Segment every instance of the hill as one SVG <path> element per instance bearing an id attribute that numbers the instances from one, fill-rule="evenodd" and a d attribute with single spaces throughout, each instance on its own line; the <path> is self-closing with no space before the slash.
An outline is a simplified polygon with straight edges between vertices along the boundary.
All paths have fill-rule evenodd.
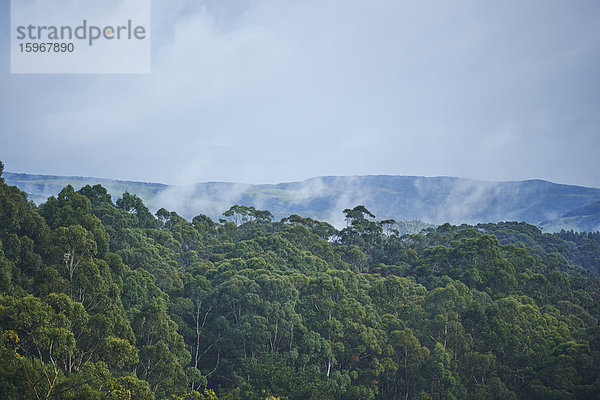
<path id="1" fill-rule="evenodd" d="M 23 192 L 27 193 L 29 199 L 38 204 L 46 201 L 48 197 L 57 195 L 65 186 L 70 184 L 77 189 L 89 184 L 90 185 L 99 184 L 103 186 L 113 195 L 119 196 L 126 191 L 134 193 L 147 202 L 169 186 L 162 184 L 145 182 L 125 181 L 90 177 L 70 176 L 38 175 L 19 173 L 4 172 L 3 176 L 7 184 L 19 187 Z"/>
<path id="2" fill-rule="evenodd" d="M 584 231 L 592 232 L 600 230 L 600 200 L 583 207 L 570 211 L 561 217 L 554 220 L 543 223 L 544 227 L 548 230 L 553 231 L 567 230 Z"/>
<path id="3" fill-rule="evenodd" d="M 155 183 L 109 180 L 110 179 L 4 173 L 6 182 L 28 193 L 30 199 L 38 203 L 57 193 L 68 183 L 77 189 L 87 184 L 101 183 L 115 197 L 126 191 L 136 194 L 153 210 L 163 207 L 173 210 L 189 219 L 199 214 L 205 214 L 217 220 L 233 203 L 270 210 L 277 219 L 296 214 L 327 221 L 339 227 L 345 224 L 340 210 L 363 204 L 381 218 L 392 218 L 396 220 L 419 220 L 430 224 L 455 223 L 467 223 L 471 224 L 504 221 L 522 221 L 543 227 L 547 231 L 557 231 L 564 228 L 580 231 L 597 230 L 600 226 L 600 216 L 591 205 L 600 201 L 600 189 L 553 183 L 541 180 L 493 182 L 447 177 L 390 176 L 385 175 L 363 176 L 317 177 L 298 182 L 256 185 L 234 183 L 210 182 L 186 186 L 171 186 Z"/>
<path id="4" fill-rule="evenodd" d="M 102 186 L 85 186 L 77 192 L 70 186 L 37 207 L 16 187 L 4 183 L 0 162 L 0 399 L 276 400 L 415 399 L 597 399 L 600 392 L 600 234 L 566 233 L 548 234 L 531 225 L 513 222 L 472 226 L 447 224 L 402 237 L 362 205 L 343 211 L 349 221 L 341 231 L 322 221 L 295 216 L 274 222 L 267 211 L 238 207 L 217 223 L 202 215 L 189 220 L 160 208 L 155 217 L 137 196 L 128 194 L 115 201 Z M 254 218 L 241 218 L 250 210 Z"/>

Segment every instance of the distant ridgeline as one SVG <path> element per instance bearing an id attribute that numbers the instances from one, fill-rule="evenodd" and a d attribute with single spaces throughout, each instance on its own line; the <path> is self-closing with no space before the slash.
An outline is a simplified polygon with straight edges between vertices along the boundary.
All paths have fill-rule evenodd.
<path id="1" fill-rule="evenodd" d="M 270 210 L 276 219 L 295 214 L 326 221 L 338 227 L 345 225 L 340 210 L 362 204 L 379 216 L 400 221 L 422 221 L 426 224 L 439 225 L 448 222 L 454 224 L 468 223 L 472 224 L 505 221 L 523 221 L 540 227 L 547 232 L 557 232 L 563 229 L 588 232 L 600 230 L 600 189 L 557 184 L 539 180 L 508 182 L 491 182 L 445 177 L 379 176 L 321 177 L 298 182 L 269 185 L 253 185 L 230 183 L 203 183 L 182 187 L 152 183 L 121 181 L 105 179 L 5 173 L 6 182 L 28 193 L 29 198 L 38 204 L 55 195 L 69 183 L 77 189 L 85 185 L 102 184 L 114 198 L 126 191 L 138 195 L 154 212 L 163 206 L 189 219 L 199 214 L 205 214 L 216 220 L 233 204 L 237 204 Z"/>
<path id="2" fill-rule="evenodd" d="M 421 227 L 417 222 L 398 225 L 391 219 L 378 219 L 370 208 L 360 205 L 338 210 L 342 220 L 340 228 L 314 218 L 292 214 L 275 222 L 271 210 L 241 204 L 227 208 L 217 221 L 199 213 L 188 220 L 162 206 L 153 214 L 139 196 L 126 192 L 115 200 L 103 186 L 66 187 L 37 206 L 18 188 L 5 183 L 0 162 L 0 399 L 296 400 L 395 399 L 597 399 L 600 392 L 600 233 L 545 233 L 531 224 L 513 222 L 430 226 L 419 233 L 403 235 L 399 228 L 415 230 Z M 503 184 L 536 188 L 554 201 L 562 200 L 566 219 L 597 211 L 596 205 L 574 206 L 564 187 L 543 182 Z M 408 192 L 419 183 L 422 193 L 431 193 L 421 178 L 367 177 L 353 179 L 364 187 L 377 187 L 383 202 L 385 189 L 371 181 L 396 182 L 387 189 L 391 193 Z M 246 187 L 244 197 L 267 192 L 292 204 L 290 187 L 300 184 Z M 133 183 L 158 200 L 169 188 L 160 185 Z M 573 197 L 593 197 L 596 189 L 570 188 Z M 425 180 L 438 188 L 459 182 L 448 178 Z M 351 178 L 322 178 L 332 189 Z M 531 194 L 529 207 L 545 203 Z M 31 185 L 49 184 L 41 179 Z"/>

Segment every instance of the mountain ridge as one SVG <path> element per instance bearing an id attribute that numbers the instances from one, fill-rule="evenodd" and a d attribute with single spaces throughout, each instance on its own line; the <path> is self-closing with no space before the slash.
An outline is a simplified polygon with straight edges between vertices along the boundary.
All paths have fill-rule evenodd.
<path id="1" fill-rule="evenodd" d="M 126 191 L 138 195 L 151 209 L 168 208 L 187 218 L 203 213 L 217 220 L 225 210 L 235 203 L 270 210 L 277 219 L 294 214 L 325 220 L 338 226 L 343 224 L 343 209 L 363 204 L 380 218 L 392 218 L 398 220 L 418 220 L 433 224 L 449 222 L 454 224 L 508 221 L 523 221 L 540 226 L 549 232 L 562 229 L 585 230 L 600 230 L 600 214 L 572 216 L 570 214 L 600 201 L 600 188 L 561 184 L 539 179 L 499 182 L 444 176 L 433 177 L 398 175 L 371 175 L 314 177 L 301 181 L 266 184 L 252 184 L 228 182 L 204 182 L 186 186 L 165 185 L 161 183 L 115 180 L 104 178 L 31 174 L 5 172 L 3 176 L 8 184 L 14 185 L 27 192 L 30 199 L 37 203 L 45 201 L 47 197 L 57 194 L 68 183 L 77 189 L 88 184 L 102 184 L 116 198 Z"/>

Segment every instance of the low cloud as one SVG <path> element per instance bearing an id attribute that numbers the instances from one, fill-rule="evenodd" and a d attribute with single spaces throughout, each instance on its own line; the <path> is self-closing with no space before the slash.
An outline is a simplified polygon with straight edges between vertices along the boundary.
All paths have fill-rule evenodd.
<path id="1" fill-rule="evenodd" d="M 600 187 L 600 172 L 594 167 L 600 142 L 600 84 L 596 71 L 600 70 L 599 4 L 510 1 L 491 5 L 473 1 L 427 3 L 384 1 L 368 5 L 358 1 L 309 1 L 286 3 L 269 0 L 230 2 L 215 1 L 153 1 L 153 62 L 151 75 L 103 76 L 20 76 L 1 72 L 0 117 L 3 121 L 1 158 L 10 171 L 93 176 L 168 183 L 184 187 L 207 181 L 270 183 L 302 180 L 312 176 L 385 174 L 468 177 L 487 180 L 543 179 Z M 8 12 L 7 1 L 0 6 Z"/>

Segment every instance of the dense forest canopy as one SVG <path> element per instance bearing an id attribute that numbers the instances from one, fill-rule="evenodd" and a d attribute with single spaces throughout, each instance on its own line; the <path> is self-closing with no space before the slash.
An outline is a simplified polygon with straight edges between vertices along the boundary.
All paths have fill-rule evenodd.
<path id="1" fill-rule="evenodd" d="M 471 226 L 446 225 L 403 236 L 393 220 L 380 221 L 364 206 L 343 210 L 347 225 L 339 231 L 327 223 L 294 214 L 275 223 L 269 211 L 236 204 L 217 222 L 201 214 L 190 221 L 162 208 L 154 216 L 138 197 L 125 192 L 116 202 L 101 185 L 85 186 L 76 192 L 70 185 L 38 207 L 24 193 L 2 180 L 0 162 L 0 399 L 495 399 L 597 399 L 600 392 L 600 233 L 543 234 L 536 226 L 512 222 Z"/>

